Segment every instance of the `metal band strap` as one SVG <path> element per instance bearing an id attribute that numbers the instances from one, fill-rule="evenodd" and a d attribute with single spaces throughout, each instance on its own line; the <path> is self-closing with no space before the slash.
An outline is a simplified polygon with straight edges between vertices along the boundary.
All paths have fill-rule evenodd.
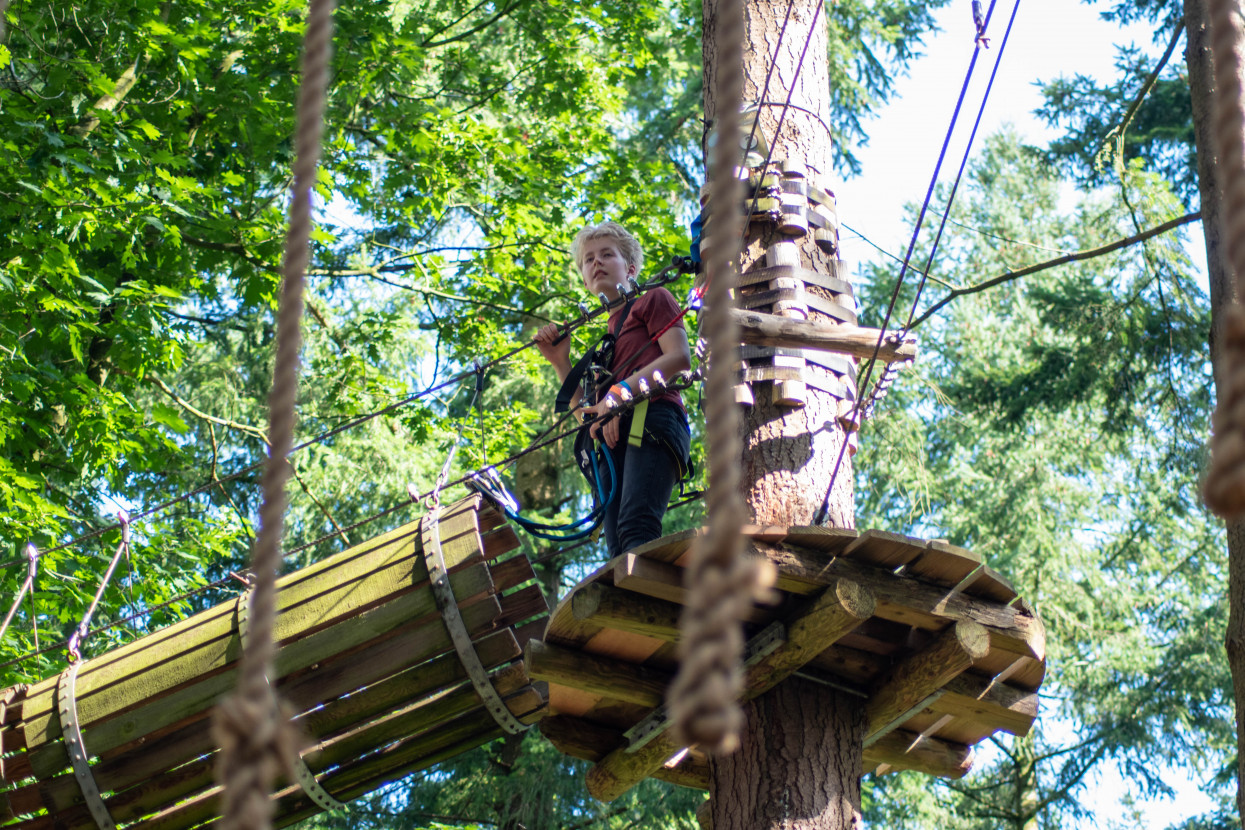
<path id="1" fill-rule="evenodd" d="M 775 281 L 781 279 L 794 279 L 823 288 L 836 294 L 844 294 L 854 297 L 854 290 L 850 283 L 833 276 L 809 269 L 790 265 L 780 265 L 759 268 L 739 275 L 735 283 L 737 287 L 742 287 Z"/>
<path id="2" fill-rule="evenodd" d="M 810 348 L 794 348 L 745 345 L 739 351 L 741 359 L 750 360 L 757 360 L 776 357 L 797 357 L 855 381 L 857 377 L 857 369 L 853 359 L 837 354 Z"/>
<path id="3" fill-rule="evenodd" d="M 421 521 L 420 529 L 424 557 L 434 598 L 463 668 L 485 707 L 502 729 L 511 734 L 519 734 L 531 728 L 515 718 L 494 688 L 478 656 L 462 618 L 450 583 L 439 536 L 439 516 L 442 509 L 437 505 Z"/>
<path id="4" fill-rule="evenodd" d="M 318 782 L 300 754 L 293 761 L 295 779 L 304 792 L 317 806 L 326 811 L 347 808 L 347 804 L 337 799 Z M 252 590 L 248 589 L 237 597 L 236 614 L 240 639 L 245 649 L 249 631 L 249 609 Z"/>
<path id="5" fill-rule="evenodd" d="M 809 308 L 825 314 L 841 322 L 856 325 L 858 319 L 855 312 L 835 302 L 801 290 L 787 289 L 780 289 L 738 296 L 739 307 L 743 309 L 755 309 L 770 306 L 777 302 L 797 302 L 808 306 Z"/>
<path id="6" fill-rule="evenodd" d="M 846 384 L 830 375 L 824 375 L 810 367 L 753 366 L 741 370 L 740 382 L 751 383 L 761 381 L 796 381 L 804 383 L 841 400 L 855 400 L 856 396 L 854 384 Z"/>
<path id="7" fill-rule="evenodd" d="M 58 683 L 58 708 L 63 737 L 72 765 L 75 777 L 89 812 L 99 830 L 115 830 L 116 826 L 102 798 L 92 772 L 80 727 L 76 708 L 75 687 L 77 674 L 84 661 L 79 660 L 73 662 L 60 676 Z"/>
<path id="8" fill-rule="evenodd" d="M 783 192 L 806 196 L 811 202 L 823 205 L 832 209 L 835 207 L 835 199 L 824 190 L 803 180 L 784 178 L 779 186 Z"/>

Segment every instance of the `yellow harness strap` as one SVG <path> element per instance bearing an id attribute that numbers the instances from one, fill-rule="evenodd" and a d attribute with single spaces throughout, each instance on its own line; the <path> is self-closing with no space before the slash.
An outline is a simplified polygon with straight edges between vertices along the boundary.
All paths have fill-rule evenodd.
<path id="1" fill-rule="evenodd" d="M 645 399 L 635 407 L 632 420 L 628 441 L 629 445 L 637 447 L 641 446 L 642 442 L 644 425 L 649 401 Z"/>

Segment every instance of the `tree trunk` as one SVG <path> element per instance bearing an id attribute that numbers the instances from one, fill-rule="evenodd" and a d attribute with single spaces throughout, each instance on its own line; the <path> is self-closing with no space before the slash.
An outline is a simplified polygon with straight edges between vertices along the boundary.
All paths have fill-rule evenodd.
<path id="1" fill-rule="evenodd" d="M 745 706 L 746 723 L 739 752 L 712 761 L 711 808 L 714 830 L 846 830 L 860 826 L 860 783 L 864 720 L 860 700 L 794 677 Z M 849 528 L 855 525 L 851 458 L 844 445 L 848 438 L 839 420 L 849 404 L 808 384 L 763 382 L 752 384 L 753 404 L 746 410 L 742 486 L 754 523 L 799 526 L 820 523 Z M 759 101 L 757 130 L 773 148 L 773 157 L 803 166 L 809 183 L 827 191 L 831 159 L 828 113 L 827 31 L 821 0 L 744 0 L 746 24 L 743 73 L 745 105 Z M 740 265 L 741 274 L 766 265 L 789 264 L 837 276 L 835 258 L 818 247 L 811 232 L 801 237 L 780 233 L 775 222 L 754 222 L 749 226 Z M 717 6 L 734 0 L 704 0 L 706 118 L 713 122 L 717 113 L 713 94 L 715 74 L 736 69 L 717 65 L 713 29 Z M 774 313 L 834 320 L 815 311 L 774 308 Z M 751 114 L 741 125 L 746 137 L 751 126 Z M 774 262 L 776 245 L 786 261 Z M 790 109 L 782 107 L 794 85 Z M 784 405 L 795 396 L 803 405 Z M 775 65 L 766 89 L 771 59 Z M 780 39 L 788 9 L 791 16 Z"/>
<path id="2" fill-rule="evenodd" d="M 770 828 L 786 830 L 838 830 L 860 826 L 860 768 L 865 719 L 857 698 L 793 677 L 749 705 L 740 751 L 711 760 L 712 796 L 710 802 L 714 830 L 730 828 Z"/>
<path id="3" fill-rule="evenodd" d="M 1187 41 L 1186 54 L 1198 165 L 1199 191 L 1207 259 L 1212 317 L 1209 346 L 1217 393 L 1222 395 L 1225 370 L 1222 358 L 1224 312 L 1237 300 L 1234 275 L 1225 259 L 1221 236 L 1222 192 L 1213 132 L 1213 98 L 1215 86 L 1208 25 L 1207 0 L 1185 0 L 1184 7 Z M 1226 534 L 1229 558 L 1229 616 L 1226 645 L 1233 681 L 1237 728 L 1238 748 L 1245 745 L 1245 721 L 1242 717 L 1242 703 L 1245 699 L 1245 521 L 1228 522 Z M 1245 753 L 1237 752 L 1238 814 L 1245 815 Z"/>

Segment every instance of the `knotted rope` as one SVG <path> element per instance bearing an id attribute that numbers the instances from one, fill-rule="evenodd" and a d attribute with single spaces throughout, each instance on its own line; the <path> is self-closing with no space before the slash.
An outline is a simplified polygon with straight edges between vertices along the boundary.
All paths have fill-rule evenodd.
<path id="1" fill-rule="evenodd" d="M 1217 406 L 1212 418 L 1211 464 L 1204 486 L 1206 504 L 1224 519 L 1233 519 L 1245 515 L 1245 311 L 1238 301 L 1245 289 L 1241 281 L 1245 271 L 1245 149 L 1243 145 L 1245 114 L 1242 110 L 1240 13 L 1238 3 L 1231 0 L 1211 0 L 1208 4 L 1212 58 L 1214 66 L 1215 88 L 1213 107 L 1215 142 L 1221 174 L 1222 209 L 1221 225 L 1226 254 L 1223 264 L 1231 270 L 1236 299 L 1225 308 L 1219 375 L 1220 391 Z"/>
<path id="2" fill-rule="evenodd" d="M 298 739 L 269 682 L 275 658 L 276 576 L 281 564 L 281 541 L 286 503 L 285 486 L 289 473 L 288 456 L 292 446 L 301 341 L 304 277 L 310 255 L 311 199 L 318 164 L 331 49 L 333 0 L 311 0 L 304 43 L 303 76 L 297 108 L 296 155 L 277 329 L 277 345 L 270 401 L 270 451 L 263 477 L 263 498 L 251 572 L 255 575 L 249 617 L 249 634 L 241 663 L 237 694 L 219 705 L 213 729 L 221 749 L 215 775 L 223 787 L 222 826 L 228 830 L 263 830 L 271 825 L 270 789 L 279 769 L 293 780 L 293 761 L 298 751 Z"/>
<path id="3" fill-rule="evenodd" d="M 711 354 L 705 390 L 709 485 L 706 500 L 709 522 L 706 533 L 696 540 L 684 578 L 689 597 L 681 617 L 680 670 L 668 693 L 668 707 L 675 729 L 684 741 L 724 753 L 737 748 L 743 715 L 737 702 L 742 689 L 743 616 L 759 587 L 755 567 L 743 554 L 741 532 L 745 508 L 740 492 L 741 420 L 733 391 L 736 380 L 739 331 L 729 314 L 740 245 L 740 183 L 735 174 L 740 144 L 738 140 L 742 92 L 743 14 L 742 0 L 722 0 L 715 21 L 718 52 L 716 80 L 718 137 L 713 151 L 710 204 L 711 224 L 704 247 L 708 286 L 702 323 Z"/>

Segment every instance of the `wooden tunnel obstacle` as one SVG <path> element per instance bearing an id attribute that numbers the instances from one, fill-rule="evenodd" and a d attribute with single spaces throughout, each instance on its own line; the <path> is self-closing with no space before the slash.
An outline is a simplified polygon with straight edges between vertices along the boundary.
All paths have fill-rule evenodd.
<path id="1" fill-rule="evenodd" d="M 759 696 L 793 674 L 860 696 L 867 714 L 863 773 L 909 768 L 942 777 L 962 777 L 972 765 L 972 745 L 999 730 L 1025 736 L 1037 714 L 1037 690 L 1045 674 L 1045 631 L 1039 619 L 1004 579 L 966 549 L 889 533 L 814 527 L 745 527 L 750 554 L 769 560 L 777 568 L 777 603 L 753 608 L 745 669 L 746 699 Z M 709 759 L 696 748 L 682 748 L 671 735 L 662 703 L 666 687 L 674 672 L 678 617 L 686 595 L 681 578 L 695 530 L 662 538 L 612 560 L 578 585 L 554 610 L 543 639 L 527 643 L 527 668 L 532 677 L 549 681 L 549 715 L 541 723 L 542 732 L 565 754 L 595 762 L 587 777 L 588 790 L 597 799 L 612 801 L 647 776 L 707 789 Z"/>
<path id="2" fill-rule="evenodd" d="M 435 526 L 425 517 L 279 580 L 275 686 L 311 743 L 302 760 L 332 797 L 345 802 L 411 771 L 425 768 L 504 734 L 471 682 L 449 635 L 430 585 L 425 555 L 435 528 L 463 625 L 495 691 L 511 715 L 526 726 L 541 717 L 547 704 L 544 684 L 531 682 L 521 659 L 523 643 L 543 629 L 548 607 L 526 556 L 504 556 L 518 547 L 518 538 L 499 513 L 476 496 L 443 509 Z M 213 608 L 80 665 L 73 690 L 86 751 L 99 759 L 89 768 L 111 821 L 148 830 L 208 826 L 218 820 L 220 792 L 212 775 L 216 749 L 209 729 L 212 706 L 235 687 L 241 650 L 239 601 Z M 17 828 L 97 828 L 69 762 L 69 745 L 62 734 L 63 682 L 55 676 L 32 686 L 7 689 L 0 730 L 4 754 L 2 774 L 11 787 L 0 796 L 6 818 Z M 285 782 L 276 792 L 275 826 L 288 825 L 322 810 L 297 783 Z"/>

